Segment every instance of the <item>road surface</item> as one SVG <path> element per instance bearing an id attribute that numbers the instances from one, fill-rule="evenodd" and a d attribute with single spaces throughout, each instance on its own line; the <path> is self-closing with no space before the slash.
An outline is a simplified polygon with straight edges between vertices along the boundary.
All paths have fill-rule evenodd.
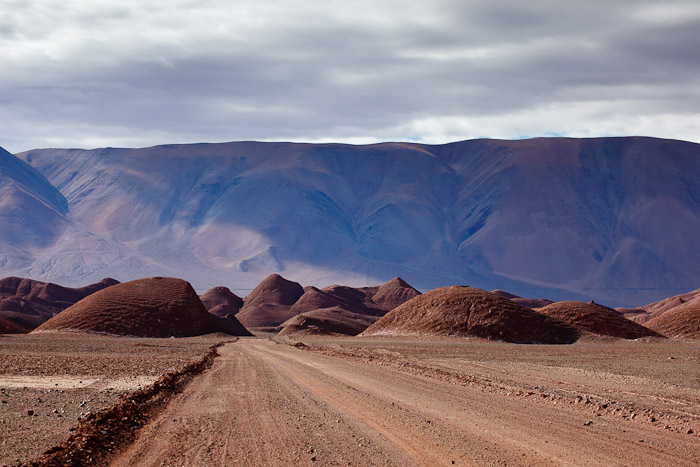
<path id="1" fill-rule="evenodd" d="M 136 442 L 111 463 L 118 466 L 243 465 L 433 465 L 699 465 L 700 444 L 696 435 L 675 432 L 653 423 L 639 423 L 602 413 L 600 417 L 569 403 L 543 402 L 535 397 L 521 397 L 491 391 L 479 384 L 461 384 L 456 380 L 409 373 L 395 366 L 315 352 L 264 339 L 242 339 L 221 347 L 212 368 L 195 379 L 168 407 L 164 413 L 141 431 Z"/>

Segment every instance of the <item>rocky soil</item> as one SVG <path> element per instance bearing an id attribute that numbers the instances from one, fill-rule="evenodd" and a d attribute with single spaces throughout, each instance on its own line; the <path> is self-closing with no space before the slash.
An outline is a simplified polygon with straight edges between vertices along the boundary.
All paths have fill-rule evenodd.
<path id="1" fill-rule="evenodd" d="M 2 394 L 2 464 L 37 459 L 51 466 L 50 456 L 67 448 L 98 453 L 94 463 L 120 466 L 209 465 L 641 465 L 697 465 L 700 461 L 700 341 L 651 338 L 628 340 L 586 335 L 573 345 L 524 345 L 461 337 L 362 337 L 244 338 L 220 346 L 210 368 L 201 365 L 203 355 L 211 353 L 210 346 L 222 340 L 216 336 L 180 339 L 145 339 L 27 335 L 0 338 Z M 128 404 L 148 404 L 149 397 L 160 398 L 162 408 L 147 418 Z M 191 374 L 188 385 L 166 375 Z M 181 371 L 200 361 L 198 371 Z"/>
<path id="2" fill-rule="evenodd" d="M 150 388 L 160 377 L 177 371 L 198 360 L 217 342 L 234 339 L 229 336 L 212 335 L 185 339 L 144 339 L 105 337 L 71 333 L 55 334 L 0 336 L 0 465 L 11 465 L 29 461 L 65 441 L 78 427 L 81 422 L 100 411 L 118 404 L 123 396 Z"/>

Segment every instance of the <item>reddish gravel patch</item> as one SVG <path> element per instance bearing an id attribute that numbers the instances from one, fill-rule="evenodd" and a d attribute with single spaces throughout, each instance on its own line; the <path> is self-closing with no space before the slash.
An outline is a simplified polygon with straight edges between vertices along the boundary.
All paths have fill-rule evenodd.
<path id="1" fill-rule="evenodd" d="M 538 312 L 585 332 L 627 339 L 635 339 L 647 336 L 658 336 L 658 334 L 618 314 L 612 309 L 593 303 L 587 303 L 575 301 L 564 301 L 551 304 L 538 310 Z"/>
<path id="2" fill-rule="evenodd" d="M 91 295 L 65 310 L 37 328 L 34 332 L 57 330 L 73 330 L 142 337 L 178 337 L 193 336 L 217 332 L 225 332 L 233 335 L 241 330 L 227 320 L 220 319 L 208 313 L 189 283 L 180 279 L 155 277 L 157 278 L 142 279 L 113 286 Z"/>
<path id="3" fill-rule="evenodd" d="M 675 307 L 645 323 L 648 328 L 668 337 L 675 338 L 700 338 L 700 294 L 697 297 L 690 301 Z"/>
<path id="4" fill-rule="evenodd" d="M 449 335 L 472 336 L 517 343 L 571 343 L 577 339 L 578 333 L 575 329 L 519 305 L 494 293 L 470 287 L 454 286 L 435 289 L 417 297 L 394 309 L 366 330 L 362 335 Z"/>
<path id="5" fill-rule="evenodd" d="M 136 438 L 136 431 L 151 420 L 154 415 L 165 408 L 171 396 L 180 392 L 197 375 L 209 368 L 218 354 L 214 345 L 202 359 L 188 365 L 179 371 L 165 375 L 152 385 L 144 389 L 130 393 L 122 397 L 118 404 L 98 412 L 91 413 L 80 421 L 72 430 L 72 434 L 65 442 L 46 451 L 40 457 L 20 465 L 24 467 L 59 466 L 109 465 L 109 458 L 122 448 L 132 443 Z"/>

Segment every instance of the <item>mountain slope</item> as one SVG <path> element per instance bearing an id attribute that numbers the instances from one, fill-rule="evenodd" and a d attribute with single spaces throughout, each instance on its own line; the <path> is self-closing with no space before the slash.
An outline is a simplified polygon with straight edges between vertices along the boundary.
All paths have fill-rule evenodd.
<path id="1" fill-rule="evenodd" d="M 81 283 L 108 275 L 123 280 L 146 275 L 186 276 L 202 292 L 218 284 L 250 290 L 269 273 L 279 272 L 296 281 L 321 287 L 334 283 L 361 286 L 380 283 L 399 275 L 420 289 L 460 283 L 512 291 L 523 296 L 546 296 L 553 299 L 595 300 L 612 306 L 637 305 L 696 288 L 700 282 L 700 250 L 695 247 L 695 237 L 700 228 L 700 146 L 692 143 L 646 138 L 551 139 L 510 141 L 476 140 L 436 146 L 397 143 L 357 146 L 334 144 L 242 143 L 175 145 L 140 149 L 36 150 L 18 155 L 47 178 L 66 198 L 71 220 L 97 238 L 113 260 L 104 261 L 99 253 L 86 258 L 76 236 L 66 236 L 32 265 L 38 279 L 45 275 L 79 277 Z M 46 259 L 59 252 L 62 260 Z"/>
<path id="2" fill-rule="evenodd" d="M 67 212 L 67 202 L 60 192 L 36 170 L 26 163 L 0 148 L 0 269 L 8 270 L 24 261 L 32 261 L 36 250 L 49 246 L 59 238 L 67 223 L 64 216 Z"/>

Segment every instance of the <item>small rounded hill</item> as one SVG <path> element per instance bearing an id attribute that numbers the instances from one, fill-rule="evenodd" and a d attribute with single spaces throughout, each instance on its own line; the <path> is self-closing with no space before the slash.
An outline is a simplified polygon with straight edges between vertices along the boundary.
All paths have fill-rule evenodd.
<path id="1" fill-rule="evenodd" d="M 199 335 L 216 332 L 224 332 L 236 335 L 246 335 L 250 334 L 235 320 L 218 318 L 207 311 L 190 284 L 184 280 L 172 278 L 155 277 L 132 281 L 106 288 L 88 296 L 39 326 L 34 332 L 57 330 L 69 330 L 143 337 L 182 337 Z"/>
<path id="2" fill-rule="evenodd" d="M 645 323 L 644 326 L 665 336 L 673 338 L 685 338 L 700 339 L 700 296 L 692 300 L 681 305 L 674 307 L 669 310 Z"/>
<path id="3" fill-rule="evenodd" d="M 431 290 L 408 301 L 392 310 L 362 333 L 363 336 L 378 335 L 439 335 L 472 336 L 515 343 L 545 343 L 554 344 L 573 343 L 580 335 L 575 329 L 546 316 L 521 306 L 497 294 L 472 287 L 453 286 Z"/>
<path id="4" fill-rule="evenodd" d="M 373 295 L 372 300 L 383 309 L 387 310 L 391 310 L 417 296 L 421 293 L 407 283 L 400 277 L 396 277 L 380 286 L 375 294 Z"/>
<path id="5" fill-rule="evenodd" d="M 300 284 L 286 279 L 277 274 L 273 274 L 266 277 L 244 300 L 244 304 L 240 311 L 236 314 L 236 318 L 247 328 L 261 328 L 274 327 L 279 325 L 297 313 L 290 311 L 291 306 L 303 295 L 304 291 Z"/>
<path id="6" fill-rule="evenodd" d="M 29 332 L 22 327 L 12 322 L 0 317 L 0 334 L 21 334 Z"/>
<path id="7" fill-rule="evenodd" d="M 611 309 L 597 304 L 574 301 L 563 301 L 554 303 L 539 309 L 538 312 L 569 325 L 584 332 L 627 339 L 635 339 L 647 336 L 658 336 L 657 333 L 620 315 Z"/>
<path id="8" fill-rule="evenodd" d="M 211 289 L 201 296 L 200 298 L 206 309 L 211 313 L 219 317 L 223 318 L 230 314 L 236 314 L 243 305 L 243 299 L 239 297 L 228 289 L 227 287 L 219 286 Z"/>
<path id="9" fill-rule="evenodd" d="M 330 308 L 317 309 L 299 314 L 291 318 L 280 326 L 279 336 L 289 336 L 295 334 L 340 335 L 348 335 L 355 336 L 364 330 L 378 319 L 376 316 L 366 315 L 349 311 L 341 307 L 332 307 Z"/>

